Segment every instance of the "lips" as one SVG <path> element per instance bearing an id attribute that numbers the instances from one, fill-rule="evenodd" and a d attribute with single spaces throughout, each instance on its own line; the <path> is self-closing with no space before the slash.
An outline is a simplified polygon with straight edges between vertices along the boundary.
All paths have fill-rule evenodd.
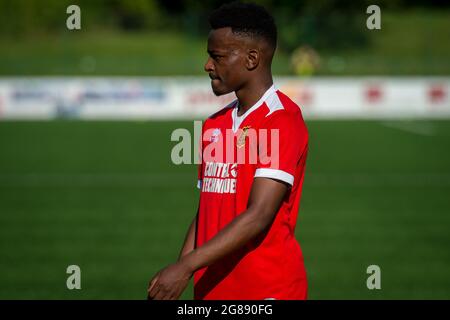
<path id="1" fill-rule="evenodd" d="M 213 80 L 219 80 L 220 78 L 211 74 L 209 74 L 210 79 Z"/>

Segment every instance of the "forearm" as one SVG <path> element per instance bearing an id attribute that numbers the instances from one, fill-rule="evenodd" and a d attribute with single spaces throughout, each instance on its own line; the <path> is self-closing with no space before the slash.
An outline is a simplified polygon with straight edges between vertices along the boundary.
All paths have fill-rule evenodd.
<path id="1" fill-rule="evenodd" d="M 247 210 L 239 215 L 207 242 L 197 248 L 193 249 L 195 244 L 195 235 L 197 227 L 197 219 L 194 220 L 189 229 L 180 256 L 178 263 L 173 264 L 160 271 L 151 281 L 148 290 L 148 295 L 150 299 L 154 299 L 177 298 L 185 288 L 190 278 L 194 272 L 204 267 L 210 266 L 223 258 L 227 258 L 235 254 L 255 237 L 264 234 L 270 227 L 274 220 L 287 191 L 287 186 L 283 183 L 278 182 L 274 180 L 265 178 L 255 178 L 249 198 Z M 197 218 L 199 214 L 197 211 Z"/>
<path id="2" fill-rule="evenodd" d="M 197 215 L 196 215 L 193 220 L 191 224 L 185 237 L 185 239 L 179 255 L 178 260 L 179 260 L 186 255 L 194 250 L 195 246 L 195 241 L 197 222 Z"/>
<path id="3" fill-rule="evenodd" d="M 225 227 L 214 237 L 203 245 L 183 257 L 182 261 L 188 265 L 193 272 L 199 269 L 210 265 L 227 255 L 239 249 L 265 230 L 270 224 L 273 219 L 263 219 L 255 212 L 247 211 L 241 214 Z"/>

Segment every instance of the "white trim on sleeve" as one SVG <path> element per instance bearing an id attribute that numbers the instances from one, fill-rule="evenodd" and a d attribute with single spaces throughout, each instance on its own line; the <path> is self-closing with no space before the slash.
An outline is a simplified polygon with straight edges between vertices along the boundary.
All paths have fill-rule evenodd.
<path id="1" fill-rule="evenodd" d="M 275 169 L 265 168 L 260 168 L 256 170 L 254 177 L 262 177 L 275 179 L 280 180 L 289 184 L 292 186 L 294 182 L 294 176 L 284 171 Z"/>
<path id="2" fill-rule="evenodd" d="M 202 185 L 202 180 L 198 180 L 197 184 L 197 188 L 200 189 L 201 189 Z"/>

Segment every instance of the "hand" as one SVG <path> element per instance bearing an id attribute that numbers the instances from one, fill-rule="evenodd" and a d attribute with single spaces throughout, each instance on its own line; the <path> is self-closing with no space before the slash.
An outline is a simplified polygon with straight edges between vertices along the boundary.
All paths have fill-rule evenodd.
<path id="1" fill-rule="evenodd" d="M 149 300 L 174 300 L 178 299 L 186 287 L 193 273 L 188 267 L 187 265 L 180 262 L 176 263 L 168 266 L 157 273 L 151 280 L 147 291 Z"/>

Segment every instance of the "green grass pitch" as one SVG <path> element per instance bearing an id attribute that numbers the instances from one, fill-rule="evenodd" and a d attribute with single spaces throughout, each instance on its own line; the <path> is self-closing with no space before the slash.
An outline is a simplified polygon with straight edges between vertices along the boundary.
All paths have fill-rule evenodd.
<path id="1" fill-rule="evenodd" d="M 170 160 L 170 152 L 175 143 L 170 141 L 170 134 L 175 128 L 186 127 L 192 131 L 192 122 L 99 122 L 56 121 L 52 122 L 0 122 L 0 299 L 145 299 L 148 280 L 160 268 L 176 259 L 189 223 L 195 212 L 199 195 L 196 187 L 196 167 L 192 165 L 175 166 Z M 307 121 L 310 135 L 310 149 L 296 234 L 302 246 L 309 279 L 309 299 L 450 299 L 450 121 Z M 81 267 L 81 290 L 67 290 L 66 285 L 66 267 L 72 263 Z M 373 263 L 381 267 L 381 290 L 368 290 L 366 286 L 366 268 Z M 188 300 L 193 296 L 191 285 L 181 297 Z"/>

